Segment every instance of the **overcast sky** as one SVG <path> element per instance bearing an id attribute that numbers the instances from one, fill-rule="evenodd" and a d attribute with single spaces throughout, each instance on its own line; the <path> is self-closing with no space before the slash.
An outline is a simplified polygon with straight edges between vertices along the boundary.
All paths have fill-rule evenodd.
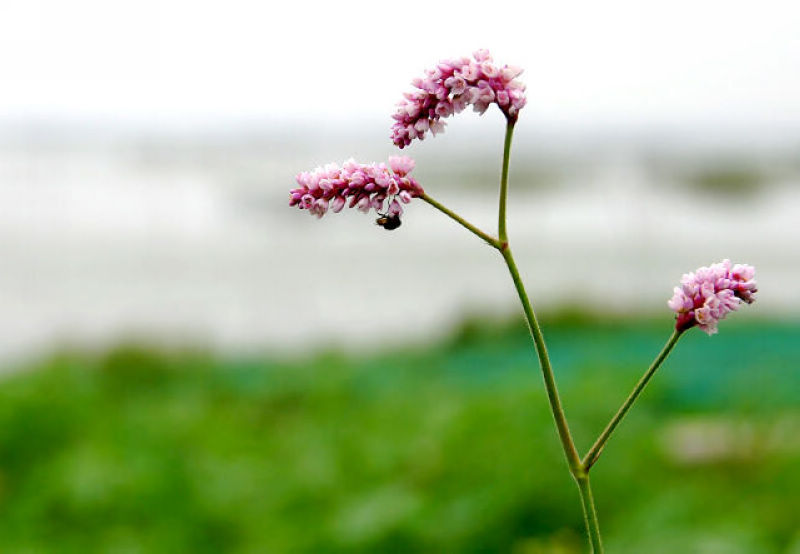
<path id="1" fill-rule="evenodd" d="M 116 1 L 102 0 L 22 0 L 1 3 L 0 12 L 0 117 L 96 117 L 135 121 L 226 117 L 291 119 L 322 117 L 334 119 L 387 117 L 411 78 L 443 57 L 466 55 L 478 47 L 489 47 L 498 62 L 524 66 L 529 93 L 529 111 L 540 121 L 556 124 L 756 123 L 760 125 L 800 127 L 800 3 L 796 1 L 615 1 L 593 2 L 556 1 L 518 3 L 405 1 L 392 3 L 341 1 L 327 3 L 157 0 Z"/>

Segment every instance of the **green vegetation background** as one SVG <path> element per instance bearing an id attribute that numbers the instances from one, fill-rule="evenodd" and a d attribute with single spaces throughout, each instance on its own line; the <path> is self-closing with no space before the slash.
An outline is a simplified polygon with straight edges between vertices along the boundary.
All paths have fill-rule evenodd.
<path id="1" fill-rule="evenodd" d="M 222 359 L 202 353 L 123 346 L 105 354 L 61 353 L 0 381 L 0 553 L 146 553 L 509 552 L 516 554 L 585 552 L 579 500 L 558 446 L 532 347 L 521 321 L 479 323 L 476 318 L 443 343 L 394 350 L 362 357 L 329 352 L 304 359 Z M 800 324 L 755 321 L 726 321 L 721 333 L 710 338 L 695 330 L 684 338 L 609 445 L 592 474 L 608 553 L 765 553 L 800 554 Z M 643 321 L 603 324 L 579 317 L 545 318 L 545 330 L 570 422 L 584 452 L 669 335 L 669 323 Z"/>

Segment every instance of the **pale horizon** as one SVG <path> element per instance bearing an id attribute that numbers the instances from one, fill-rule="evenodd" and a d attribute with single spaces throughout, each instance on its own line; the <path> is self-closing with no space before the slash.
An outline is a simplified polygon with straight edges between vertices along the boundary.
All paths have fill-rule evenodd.
<path id="1" fill-rule="evenodd" d="M 544 126 L 637 127 L 732 125 L 800 129 L 800 42 L 795 38 L 800 6 L 788 1 L 761 2 L 758 7 L 728 2 L 672 2 L 667 6 L 618 1 L 598 5 L 589 2 L 531 3 L 488 14 L 478 2 L 459 3 L 460 9 L 442 13 L 417 0 L 389 6 L 353 1 L 311 9 L 301 3 L 288 3 L 279 12 L 264 5 L 241 2 L 226 3 L 225 10 L 187 0 L 123 2 L 81 1 L 65 4 L 50 0 L 39 0 L 0 7 L 0 67 L 3 71 L 0 119 L 62 119 L 151 122 L 257 119 L 288 121 L 332 121 L 387 118 L 411 79 L 442 58 L 465 55 L 480 47 L 488 47 L 499 62 L 523 66 L 529 101 L 525 117 Z"/>

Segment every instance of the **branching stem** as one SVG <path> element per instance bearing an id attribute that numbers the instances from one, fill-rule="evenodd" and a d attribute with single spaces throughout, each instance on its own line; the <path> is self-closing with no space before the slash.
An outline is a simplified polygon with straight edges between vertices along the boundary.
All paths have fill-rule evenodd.
<path id="1" fill-rule="evenodd" d="M 670 353 L 676 344 L 682 333 L 675 330 L 661 351 L 641 378 L 625 401 L 607 425 L 604 430 L 587 453 L 583 460 L 583 465 L 587 471 L 592 467 L 599 457 L 606 443 L 616 428 L 625 416 L 657 370 Z"/>
<path id="2" fill-rule="evenodd" d="M 420 198 L 452 219 L 493 247 L 497 249 L 501 248 L 498 240 L 490 235 L 484 232 L 478 228 L 425 193 Z"/>

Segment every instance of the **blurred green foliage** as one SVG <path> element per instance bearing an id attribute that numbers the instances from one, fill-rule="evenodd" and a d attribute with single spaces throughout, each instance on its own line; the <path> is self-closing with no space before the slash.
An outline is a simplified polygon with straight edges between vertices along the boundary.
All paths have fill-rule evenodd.
<path id="1" fill-rule="evenodd" d="M 769 176 L 755 168 L 731 163 L 720 167 L 710 167 L 699 170 L 688 178 L 689 184 L 702 192 L 713 194 L 727 194 L 751 196 L 763 189 Z"/>
<path id="2" fill-rule="evenodd" d="M 573 554 L 585 551 L 579 500 L 556 439 L 531 345 L 521 322 L 484 322 L 469 321 L 447 342 L 432 346 L 394 349 L 368 358 L 330 352 L 288 361 L 274 358 L 220 359 L 207 354 L 122 346 L 106 354 L 60 353 L 0 382 L 0 551 L 4 553 L 147 553 L 508 552 L 515 554 Z M 714 338 L 695 331 L 686 336 L 612 440 L 593 472 L 593 483 L 608 553 L 800 553 L 800 340 L 800 324 L 729 321 Z M 666 322 L 600 322 L 574 315 L 546 319 L 544 328 L 576 440 L 585 451 L 670 333 Z"/>

